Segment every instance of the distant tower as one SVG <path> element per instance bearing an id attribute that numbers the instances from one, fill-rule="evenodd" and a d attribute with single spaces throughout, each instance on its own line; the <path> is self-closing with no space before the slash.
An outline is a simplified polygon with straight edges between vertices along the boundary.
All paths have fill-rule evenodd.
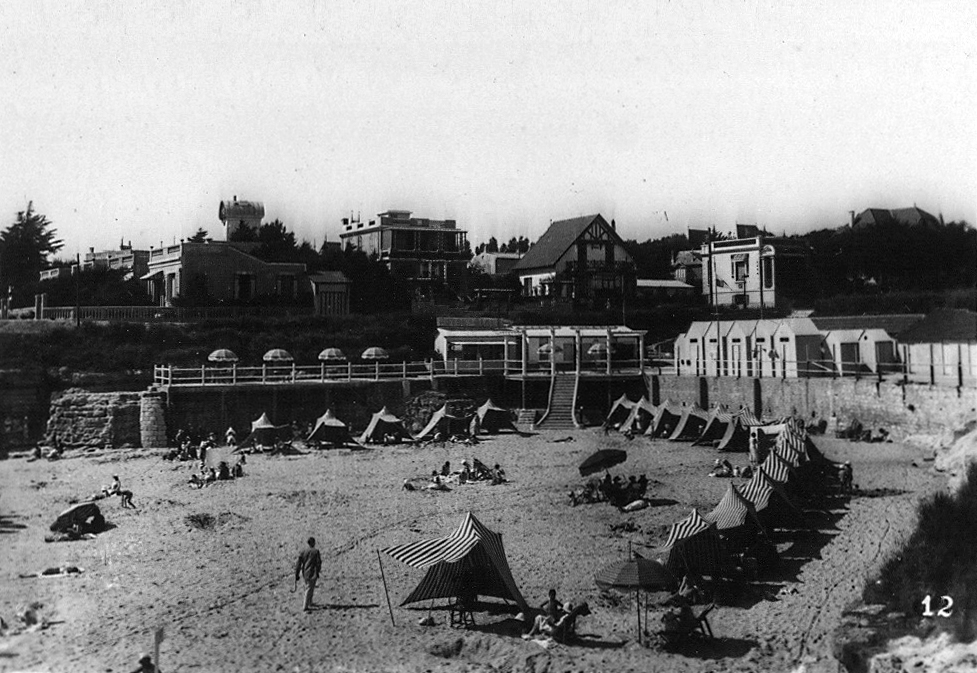
<path id="1" fill-rule="evenodd" d="M 256 233 L 260 226 L 265 212 L 262 202 L 244 201 L 238 201 L 236 194 L 232 201 L 221 201 L 219 209 L 219 218 L 225 229 L 225 240 L 230 240 L 234 233 L 244 226 Z"/>

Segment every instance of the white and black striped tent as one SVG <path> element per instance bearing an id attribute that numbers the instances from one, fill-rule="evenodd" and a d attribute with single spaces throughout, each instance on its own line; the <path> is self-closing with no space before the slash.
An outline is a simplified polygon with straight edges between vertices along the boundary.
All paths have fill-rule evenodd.
<path id="1" fill-rule="evenodd" d="M 469 511 L 464 520 L 455 531 L 446 537 L 419 541 L 387 548 L 381 552 L 412 567 L 427 570 L 423 579 L 400 605 L 405 605 L 425 600 L 441 598 L 454 598 L 462 595 L 495 597 L 514 602 L 524 611 L 529 608 L 515 583 L 505 555 L 501 536 L 486 527 Z"/>
<path id="2" fill-rule="evenodd" d="M 721 569 L 723 561 L 723 555 L 716 524 L 703 518 L 694 507 L 691 514 L 684 519 L 672 525 L 667 539 L 661 550 L 660 561 L 677 576 L 690 572 L 694 573 L 710 575 Z"/>
<path id="3" fill-rule="evenodd" d="M 737 486 L 730 483 L 726 493 L 714 509 L 703 517 L 707 521 L 715 523 L 718 530 L 723 532 L 736 530 L 752 526 L 760 530 L 763 528 L 758 517 L 754 505 L 744 497 Z"/>
<path id="4" fill-rule="evenodd" d="M 750 410 L 743 408 L 735 414 L 728 425 L 724 434 L 716 446 L 720 451 L 747 451 L 749 447 L 751 426 L 761 425 L 761 421 Z"/>

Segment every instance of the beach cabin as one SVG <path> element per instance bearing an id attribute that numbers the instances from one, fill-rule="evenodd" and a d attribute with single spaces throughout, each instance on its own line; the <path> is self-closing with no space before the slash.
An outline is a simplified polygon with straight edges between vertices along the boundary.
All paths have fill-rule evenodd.
<path id="1" fill-rule="evenodd" d="M 843 376 L 872 373 L 883 373 L 897 370 L 900 366 L 897 355 L 895 340 L 883 329 L 847 329 L 843 330 L 830 330 L 825 333 L 825 346 L 833 367 L 833 371 Z"/>
<path id="2" fill-rule="evenodd" d="M 959 385 L 972 384 L 977 378 L 977 313 L 963 309 L 942 309 L 933 312 L 899 335 L 902 358 L 908 375 L 918 380 L 953 382 Z"/>
<path id="3" fill-rule="evenodd" d="M 768 356 L 775 370 L 775 376 L 786 377 L 810 376 L 816 372 L 816 364 L 825 358 L 823 348 L 824 336 L 809 318 L 789 318 L 781 321 L 774 334 L 772 348 L 768 349 Z"/>

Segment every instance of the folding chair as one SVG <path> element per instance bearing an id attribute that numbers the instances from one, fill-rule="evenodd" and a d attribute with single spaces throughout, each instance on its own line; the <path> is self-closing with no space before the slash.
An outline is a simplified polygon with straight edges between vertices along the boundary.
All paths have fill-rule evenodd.
<path id="1" fill-rule="evenodd" d="M 461 597 L 457 597 L 456 600 L 449 605 L 450 625 L 455 628 L 468 628 L 475 625 L 472 602 Z"/>
<path id="2" fill-rule="evenodd" d="M 707 616 L 715 607 L 715 603 L 709 603 L 696 617 L 696 626 L 704 638 L 711 639 L 714 637 L 711 627 L 708 622 Z"/>

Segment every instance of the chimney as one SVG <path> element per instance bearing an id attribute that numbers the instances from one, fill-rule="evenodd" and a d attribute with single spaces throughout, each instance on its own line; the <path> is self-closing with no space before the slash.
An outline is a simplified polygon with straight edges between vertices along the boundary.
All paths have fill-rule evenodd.
<path id="1" fill-rule="evenodd" d="M 236 202 L 238 201 L 236 200 L 238 200 L 236 195 L 233 196 L 233 201 Z"/>
<path id="2" fill-rule="evenodd" d="M 611 225 L 611 229 L 615 231 L 616 231 L 616 223 L 615 219 L 612 218 Z"/>
<path id="3" fill-rule="evenodd" d="M 855 222 L 855 212 L 856 211 L 853 210 L 849 211 L 850 217 L 850 224 L 852 228 L 854 228 Z"/>

